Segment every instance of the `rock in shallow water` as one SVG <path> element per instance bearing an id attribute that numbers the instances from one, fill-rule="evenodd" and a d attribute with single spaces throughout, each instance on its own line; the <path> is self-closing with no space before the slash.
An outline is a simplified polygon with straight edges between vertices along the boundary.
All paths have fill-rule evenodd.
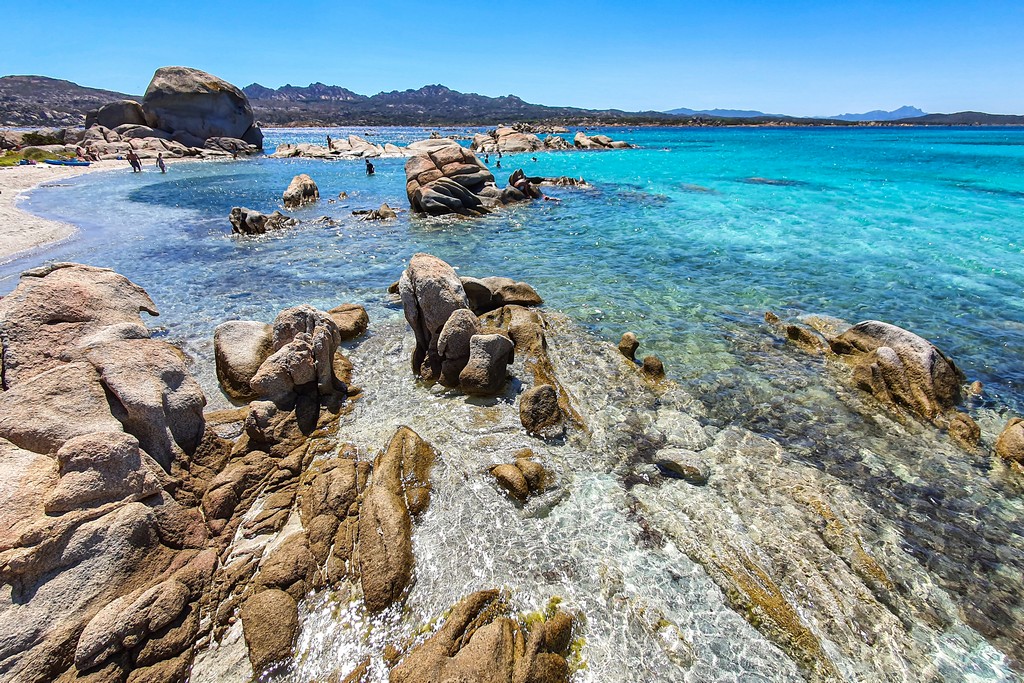
<path id="1" fill-rule="evenodd" d="M 310 203 L 314 203 L 320 200 L 319 190 L 316 184 L 310 176 L 306 174 L 301 174 L 294 177 L 284 192 L 282 198 L 285 208 L 297 208 Z"/>
<path id="2" fill-rule="evenodd" d="M 250 384 L 260 367 L 273 351 L 273 329 L 271 325 L 255 321 L 230 321 L 218 325 L 214 332 L 214 352 L 217 377 L 223 390 L 234 400 L 247 401 L 257 397 Z"/>

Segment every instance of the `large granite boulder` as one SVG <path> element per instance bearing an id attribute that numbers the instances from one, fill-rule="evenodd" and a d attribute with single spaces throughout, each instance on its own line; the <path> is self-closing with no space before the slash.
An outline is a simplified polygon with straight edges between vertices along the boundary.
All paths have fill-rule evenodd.
<path id="1" fill-rule="evenodd" d="M 16 290 L 0 300 L 0 338 L 3 348 L 0 376 L 3 388 L 10 388 L 29 377 L 60 365 L 71 358 L 82 343 L 105 338 L 145 338 L 150 336 L 140 316 L 140 312 L 158 316 L 157 306 L 143 289 L 112 270 L 76 264 L 60 263 L 24 272 Z"/>
<path id="2" fill-rule="evenodd" d="M 142 105 L 133 100 L 126 99 L 104 105 L 98 109 L 87 113 L 85 124 L 87 129 L 94 125 L 99 125 L 109 129 L 114 129 L 125 124 L 140 125 L 144 126 L 147 122 Z"/>
<path id="3" fill-rule="evenodd" d="M 216 326 L 214 333 L 214 348 L 216 372 L 222 389 L 233 399 L 240 401 L 247 401 L 256 398 L 250 383 L 260 367 L 273 352 L 273 329 L 271 325 L 255 321 L 229 321 Z"/>
<path id="4" fill-rule="evenodd" d="M 479 216 L 487 213 L 493 208 L 526 198 L 513 187 L 499 188 L 490 172 L 471 151 L 456 144 L 444 144 L 432 151 L 412 157 L 406 163 L 407 194 L 411 207 L 415 212 L 433 215 L 457 214 L 468 216 Z"/>
<path id="5" fill-rule="evenodd" d="M 147 125 L 172 133 L 183 133 L 205 142 L 209 138 L 223 137 L 240 139 L 262 149 L 262 132 L 255 124 L 252 110 L 247 97 L 239 88 L 211 74 L 189 67 L 171 66 L 158 69 L 147 89 L 142 103 Z"/>
<path id="6" fill-rule="evenodd" d="M 282 197 L 285 208 L 296 208 L 309 203 L 313 203 L 320 200 L 319 190 L 315 182 L 308 174 L 299 174 L 293 178 L 284 192 Z"/>
<path id="7" fill-rule="evenodd" d="M 854 381 L 863 389 L 871 393 L 884 403 L 897 404 L 931 421 L 952 409 L 960 400 L 964 375 L 955 364 L 931 343 L 917 335 L 891 324 L 877 321 L 864 321 L 829 341 L 832 350 L 839 355 L 850 358 L 854 369 Z"/>
<path id="8" fill-rule="evenodd" d="M 461 282 L 453 267 L 430 254 L 416 253 L 399 280 L 399 290 L 406 318 L 414 332 L 416 343 L 412 358 L 412 371 L 429 381 L 436 381 L 441 375 L 442 359 L 438 349 L 439 338 L 445 324 L 455 311 L 469 308 L 469 302 Z"/>
<path id="9" fill-rule="evenodd" d="M 505 384 L 507 366 L 514 361 L 514 343 L 504 334 L 478 334 L 470 338 L 469 359 L 459 375 L 459 387 L 467 394 L 479 396 L 492 396 L 500 392 Z"/>

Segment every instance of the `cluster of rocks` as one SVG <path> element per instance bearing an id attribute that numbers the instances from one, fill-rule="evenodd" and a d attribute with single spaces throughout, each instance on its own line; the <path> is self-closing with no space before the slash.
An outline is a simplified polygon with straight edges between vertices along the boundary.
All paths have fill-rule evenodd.
<path id="1" fill-rule="evenodd" d="M 298 225 L 298 220 L 276 211 L 268 215 L 242 207 L 233 207 L 229 215 L 229 219 L 233 233 L 245 235 L 260 235 L 272 230 L 284 229 Z"/>
<path id="2" fill-rule="evenodd" d="M 496 481 L 516 502 L 523 503 L 532 495 L 538 494 L 544 491 L 551 482 L 551 473 L 535 460 L 533 451 L 527 448 L 517 452 L 513 463 L 493 465 L 490 470 Z"/>
<path id="3" fill-rule="evenodd" d="M 566 150 L 574 147 L 578 149 L 618 149 L 633 147 L 628 143 L 621 141 L 615 141 L 604 135 L 588 136 L 582 132 L 576 133 L 571 144 L 562 136 L 551 134 L 542 139 L 536 134 L 538 131 L 529 127 L 518 126 L 514 127 L 501 127 L 487 133 L 474 135 L 470 148 L 480 153 L 515 153 L 558 150 Z M 560 129 L 556 132 L 568 133 L 566 129 Z"/>
<path id="4" fill-rule="evenodd" d="M 659 381 L 665 378 L 665 372 L 663 363 L 657 355 L 647 355 L 639 362 L 641 371 L 645 376 L 654 381 Z M 631 332 L 626 332 L 622 336 L 618 345 L 618 348 L 622 355 L 634 363 L 638 362 L 635 355 L 640 343 L 635 333 Z"/>
<path id="5" fill-rule="evenodd" d="M 117 159 L 132 149 L 142 158 L 155 158 L 159 153 L 168 158 L 187 157 L 221 157 L 254 154 L 262 149 L 262 132 L 254 120 L 252 109 L 245 94 L 235 86 L 206 72 L 186 67 L 163 67 L 156 71 L 141 103 L 129 99 L 111 102 L 87 113 L 84 129 L 66 129 L 59 131 L 59 141 L 38 148 L 50 153 L 74 156 L 80 148 L 90 156 L 101 159 Z M 23 133 L 20 137 L 5 135 L 4 146 L 21 146 L 25 138 Z"/>
<path id="6" fill-rule="evenodd" d="M 578 149 L 624 149 L 633 147 L 629 143 L 622 141 L 616 141 L 609 137 L 602 134 L 590 136 L 580 131 L 575 134 L 572 145 Z"/>
<path id="7" fill-rule="evenodd" d="M 411 359 L 412 371 L 424 381 L 454 388 L 473 396 L 495 396 L 506 391 L 508 367 L 519 354 L 524 361 L 524 366 L 532 375 L 532 386 L 520 395 L 520 419 L 526 432 L 543 439 L 560 438 L 568 425 L 582 426 L 582 419 L 572 407 L 567 393 L 557 380 L 547 350 L 543 315 L 534 308 L 543 302 L 530 285 L 507 278 L 460 278 L 449 264 L 431 255 L 419 253 L 414 255 L 397 285 L 407 320 L 414 333 L 416 343 Z"/>
<path id="8" fill-rule="evenodd" d="M 968 450 L 977 450 L 981 439 L 981 428 L 967 413 L 958 409 L 965 393 L 966 377 L 954 362 L 929 341 L 907 330 L 885 322 L 869 320 L 851 326 L 837 319 L 809 317 L 802 321 L 786 323 L 769 311 L 765 316 L 766 321 L 778 329 L 793 343 L 809 353 L 829 355 L 845 362 L 851 369 L 854 384 L 894 411 L 908 413 L 947 431 L 952 440 Z M 995 452 L 1008 461 L 1024 464 L 1024 425 L 1017 417 L 1008 423 L 996 442 Z M 980 382 L 971 387 L 973 393 L 981 393 Z"/>
<path id="9" fill-rule="evenodd" d="M 380 144 L 372 143 L 361 137 L 353 134 L 344 139 L 331 140 L 330 146 L 307 143 L 286 143 L 279 145 L 274 153 L 268 156 L 272 158 L 293 158 L 297 157 L 327 159 L 405 158 L 434 151 L 442 147 L 460 146 L 454 139 L 439 136 L 413 142 L 404 147 L 390 143 Z"/>
<path id="10" fill-rule="evenodd" d="M 407 196 L 413 211 L 435 216 L 455 213 L 466 216 L 477 216 L 489 213 L 492 208 L 527 199 L 526 195 L 514 187 L 498 188 L 493 175 L 471 151 L 456 144 L 439 146 L 435 151 L 412 157 L 405 164 Z"/>

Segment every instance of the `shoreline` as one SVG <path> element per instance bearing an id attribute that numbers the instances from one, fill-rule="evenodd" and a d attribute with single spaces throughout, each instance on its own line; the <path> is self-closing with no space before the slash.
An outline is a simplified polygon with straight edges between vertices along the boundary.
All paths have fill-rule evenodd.
<path id="1" fill-rule="evenodd" d="M 19 204 L 22 197 L 45 183 L 55 180 L 64 180 L 92 173 L 113 171 L 119 169 L 130 172 L 125 160 L 102 160 L 85 167 L 58 166 L 40 163 L 35 165 L 17 166 L 0 168 L 0 265 L 5 265 L 45 248 L 52 247 L 73 237 L 80 231 L 76 225 L 42 217 L 20 208 Z M 182 159 L 166 159 L 167 166 Z"/>

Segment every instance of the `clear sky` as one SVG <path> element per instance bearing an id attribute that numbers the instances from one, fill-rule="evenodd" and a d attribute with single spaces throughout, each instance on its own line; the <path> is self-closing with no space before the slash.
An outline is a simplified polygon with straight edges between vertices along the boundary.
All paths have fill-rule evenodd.
<path id="1" fill-rule="evenodd" d="M 540 2 L 368 0 L 305 0 L 301 2 L 109 2 L 1 0 L 5 38 L 0 43 L 0 74 L 40 74 L 89 85 L 141 95 L 156 67 L 173 64 L 201 68 L 243 87 L 255 81 L 271 87 L 317 81 L 343 86 L 363 94 L 441 83 L 454 89 L 494 96 L 512 93 L 539 104 L 636 110 L 677 108 L 744 108 L 795 115 L 828 115 L 913 105 L 930 112 L 973 110 L 1024 114 L 1024 0 L 781 0 L 749 0 Z"/>

